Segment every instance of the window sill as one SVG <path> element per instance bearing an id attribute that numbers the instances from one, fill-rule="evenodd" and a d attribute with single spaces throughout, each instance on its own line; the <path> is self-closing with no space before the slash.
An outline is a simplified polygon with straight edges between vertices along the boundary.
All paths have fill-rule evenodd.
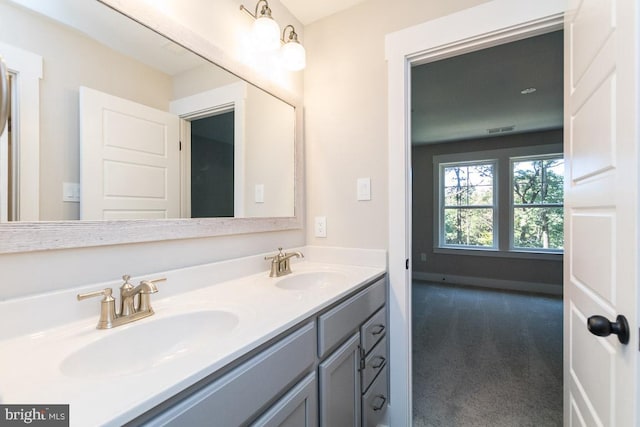
<path id="1" fill-rule="evenodd" d="M 562 261 L 563 257 L 563 252 L 537 252 L 521 250 L 503 251 L 495 249 L 472 249 L 468 248 L 460 249 L 435 247 L 432 252 L 439 254 L 467 256 L 478 256 L 502 258 L 532 259 L 539 260 Z"/>

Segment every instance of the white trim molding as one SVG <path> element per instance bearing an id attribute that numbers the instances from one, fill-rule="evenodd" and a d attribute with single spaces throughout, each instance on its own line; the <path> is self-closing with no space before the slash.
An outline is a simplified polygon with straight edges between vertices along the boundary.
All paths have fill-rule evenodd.
<path id="1" fill-rule="evenodd" d="M 411 426 L 412 409 L 411 352 L 411 273 L 406 264 L 411 256 L 411 193 L 410 168 L 411 162 L 410 143 L 410 77 L 411 66 L 436 60 L 548 32 L 562 28 L 564 11 L 566 7 L 564 0 L 542 0 L 534 2 L 507 0 L 494 0 L 472 8 L 395 32 L 387 35 L 385 41 L 386 58 L 388 62 L 388 89 L 389 227 L 390 335 L 390 364 L 391 372 L 390 391 L 389 424 L 395 426 Z"/>
<path id="2" fill-rule="evenodd" d="M 240 81 L 176 100 L 170 102 L 170 111 L 186 121 L 194 120 L 221 111 L 234 111 L 234 218 L 245 217 L 244 201 L 245 197 L 245 130 L 246 118 L 245 107 L 247 95 L 247 82 Z M 185 194 L 181 197 L 189 199 L 188 206 L 183 206 L 184 211 L 191 213 L 190 192 L 185 190 L 190 188 L 190 165 L 187 159 L 182 158 L 183 169 L 181 175 L 182 188 Z M 186 144 L 186 140 L 182 140 L 184 144 L 182 156 L 190 159 L 190 144 Z M 185 185 L 188 181 L 189 185 Z"/>
<path id="3" fill-rule="evenodd" d="M 41 56 L 4 43 L 0 43 L 0 54 L 4 58 L 10 73 L 17 75 L 15 80 L 17 99 L 17 110 L 13 114 L 14 131 L 18 144 L 18 194 L 18 220 L 23 221 L 39 221 L 39 199 L 40 139 L 40 83 L 43 73 L 43 61 Z"/>
<path id="4" fill-rule="evenodd" d="M 413 279 L 428 282 L 459 285 L 504 290 L 543 294 L 558 296 L 563 295 L 563 288 L 562 283 L 556 284 L 541 283 L 535 282 L 506 280 L 446 274 L 419 272 L 413 272 Z"/>

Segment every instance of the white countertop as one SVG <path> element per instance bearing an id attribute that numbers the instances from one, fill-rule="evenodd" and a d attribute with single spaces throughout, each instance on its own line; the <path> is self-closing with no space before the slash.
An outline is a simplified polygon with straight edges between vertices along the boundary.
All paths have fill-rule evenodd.
<path id="1" fill-rule="evenodd" d="M 4 337 L 0 342 L 0 404 L 70 404 L 70 421 L 72 426 L 105 425 L 121 425 L 230 363 L 240 356 L 254 349 L 383 274 L 384 267 L 362 266 L 303 261 L 292 263 L 293 274 L 279 278 L 269 278 L 266 271 L 191 289 L 185 285 L 180 288 L 185 292 L 169 291 L 176 282 L 192 276 L 215 271 L 215 264 L 206 269 L 190 269 L 190 273 L 181 275 L 179 270 L 170 273 L 166 284 L 158 283 L 159 293 L 152 295 L 153 316 L 110 330 L 95 330 L 99 311 L 99 300 L 93 301 L 94 315 L 76 321 L 54 324 L 48 329 L 25 328 L 24 334 Z M 145 350 L 127 349 L 131 364 L 118 373 L 93 371 L 85 374 L 70 375 L 61 368 L 71 354 L 111 334 L 185 313 L 216 309 L 234 314 L 238 319 L 219 334 L 213 333 L 210 341 L 193 348 L 178 349 L 170 356 L 147 367 Z M 279 288 L 276 284 L 282 279 L 319 271 L 337 271 L 347 279 L 335 285 L 315 287 L 300 291 Z M 3 305 L 13 315 L 23 308 L 22 316 L 42 316 L 46 314 L 28 309 L 29 298 Z M 110 372 L 110 362 L 127 365 L 121 361 L 110 361 L 108 356 L 95 362 Z M 156 332 L 152 327 L 146 326 L 158 340 L 166 339 L 160 326 Z M 34 305 L 41 307 L 41 300 Z"/>

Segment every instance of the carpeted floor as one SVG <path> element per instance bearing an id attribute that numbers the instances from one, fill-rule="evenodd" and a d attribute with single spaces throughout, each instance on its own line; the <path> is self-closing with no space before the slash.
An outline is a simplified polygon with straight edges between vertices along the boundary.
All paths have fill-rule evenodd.
<path id="1" fill-rule="evenodd" d="M 522 426 L 543 427 L 562 426 L 562 298 L 497 291 L 478 288 L 455 287 L 416 281 L 413 285 L 413 388 L 414 426 L 465 426 L 518 427 Z"/>

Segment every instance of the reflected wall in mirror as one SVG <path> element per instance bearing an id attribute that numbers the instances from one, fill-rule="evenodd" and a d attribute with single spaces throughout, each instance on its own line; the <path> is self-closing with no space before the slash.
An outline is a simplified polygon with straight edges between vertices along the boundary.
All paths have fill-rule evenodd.
<path id="1" fill-rule="evenodd" d="M 33 221 L 143 219 L 221 217 L 294 217 L 295 156 L 294 152 L 295 112 L 292 106 L 248 83 L 96 1 L 66 1 L 0 0 L 0 53 L 7 61 L 13 80 L 11 130 L 3 132 L 0 148 L 0 221 Z"/>

